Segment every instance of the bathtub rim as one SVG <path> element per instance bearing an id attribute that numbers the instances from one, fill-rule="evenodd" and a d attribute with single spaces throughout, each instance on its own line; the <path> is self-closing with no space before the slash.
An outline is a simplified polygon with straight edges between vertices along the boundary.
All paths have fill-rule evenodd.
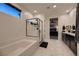
<path id="1" fill-rule="evenodd" d="M 23 41 L 27 41 L 31 43 L 32 44 L 30 44 L 25 47 L 21 49 L 16 49 L 13 53 L 9 53 L 9 54 L 3 56 L 18 56 L 22 53 L 29 48 L 34 44 L 38 42 L 39 41 L 35 40 L 24 38 L 23 40 L 19 40 L 13 43 L 9 44 L 4 47 L 1 47 L 0 49 L 5 49 L 10 47 L 11 49 L 11 45 L 17 44 L 19 42 Z"/>

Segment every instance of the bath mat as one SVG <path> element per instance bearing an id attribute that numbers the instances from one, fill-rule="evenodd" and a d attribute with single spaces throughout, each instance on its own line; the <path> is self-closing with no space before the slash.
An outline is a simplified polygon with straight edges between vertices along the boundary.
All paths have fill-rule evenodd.
<path id="1" fill-rule="evenodd" d="M 40 45 L 40 47 L 47 48 L 48 44 L 48 42 L 42 42 Z"/>

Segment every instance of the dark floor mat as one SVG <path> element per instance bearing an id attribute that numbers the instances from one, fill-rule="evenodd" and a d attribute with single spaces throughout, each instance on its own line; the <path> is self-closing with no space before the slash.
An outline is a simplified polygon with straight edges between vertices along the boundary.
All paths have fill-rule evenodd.
<path id="1" fill-rule="evenodd" d="M 40 47 L 47 48 L 48 44 L 48 42 L 42 42 L 40 45 Z"/>

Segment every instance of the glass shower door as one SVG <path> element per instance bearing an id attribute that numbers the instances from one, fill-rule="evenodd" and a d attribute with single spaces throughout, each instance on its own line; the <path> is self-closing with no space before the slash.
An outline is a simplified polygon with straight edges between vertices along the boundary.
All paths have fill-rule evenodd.
<path id="1" fill-rule="evenodd" d="M 39 37 L 39 23 L 38 19 L 33 19 L 35 18 L 26 20 L 26 35 L 29 36 L 33 36 L 31 37 L 35 36 L 33 37 Z"/>
<path id="2" fill-rule="evenodd" d="M 42 21 L 38 18 L 32 18 L 34 19 L 30 19 L 26 20 L 26 36 L 34 37 L 38 37 L 39 38 L 39 42 L 40 44 L 43 40 L 43 21 Z"/>

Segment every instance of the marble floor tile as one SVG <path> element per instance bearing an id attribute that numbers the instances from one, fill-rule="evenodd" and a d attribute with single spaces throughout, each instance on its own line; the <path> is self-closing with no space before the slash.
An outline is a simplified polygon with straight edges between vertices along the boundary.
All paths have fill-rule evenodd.
<path id="1" fill-rule="evenodd" d="M 57 40 L 49 39 L 48 41 L 47 39 L 48 45 L 48 47 L 46 48 L 39 47 L 35 53 L 34 52 L 33 56 L 74 56 L 73 52 L 69 49 L 63 41 L 59 40 Z"/>

